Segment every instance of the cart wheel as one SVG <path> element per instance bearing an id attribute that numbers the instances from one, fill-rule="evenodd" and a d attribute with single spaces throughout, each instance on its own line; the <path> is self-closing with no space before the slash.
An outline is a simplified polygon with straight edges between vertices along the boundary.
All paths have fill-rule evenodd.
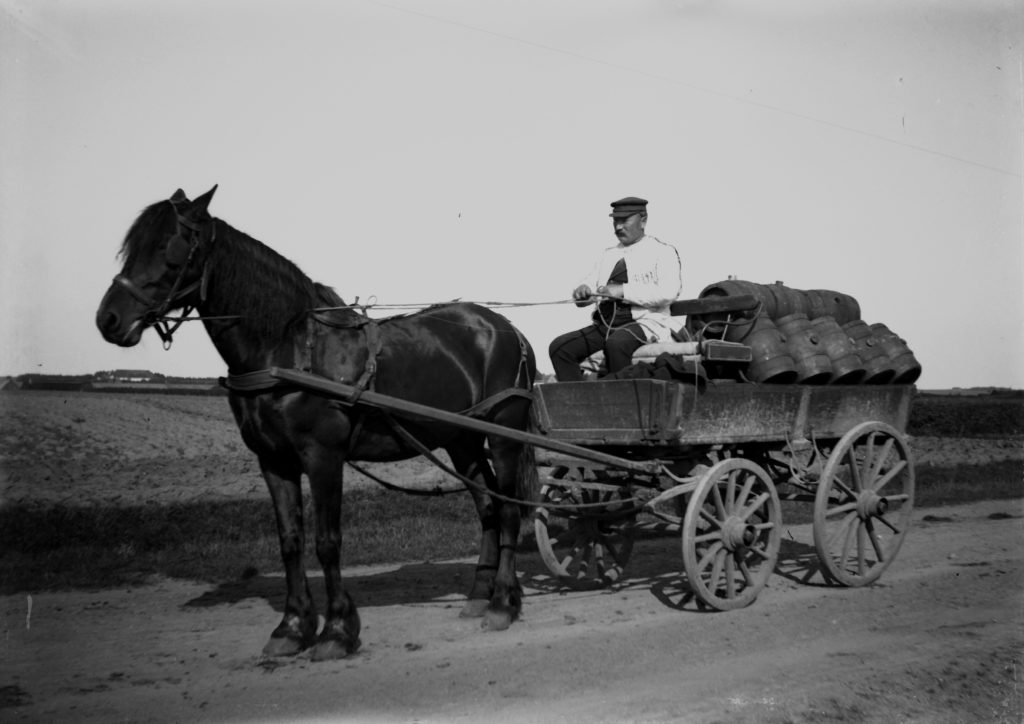
<path id="1" fill-rule="evenodd" d="M 711 607 L 721 610 L 730 610 L 747 606 L 755 599 L 775 568 L 781 542 L 781 506 L 775 486 L 763 468 L 744 458 L 728 458 L 715 464 L 700 478 L 688 504 L 682 527 L 682 548 L 684 567 L 691 587 L 698 598 Z"/>
<path id="2" fill-rule="evenodd" d="M 554 508 L 538 507 L 535 519 L 535 535 L 539 552 L 548 569 L 564 583 L 575 588 L 595 588 L 610 585 L 621 579 L 623 570 L 631 554 L 634 540 L 636 513 L 628 513 L 623 516 L 608 515 L 617 509 L 634 510 L 632 503 L 624 503 L 620 490 L 616 486 L 581 483 L 561 485 L 556 483 L 542 485 L 540 495 L 541 505 L 550 504 Z M 575 510 L 563 506 L 608 503 L 607 508 L 600 507 Z"/>
<path id="3" fill-rule="evenodd" d="M 870 421 L 858 425 L 842 437 L 829 457 L 819 483 L 815 501 L 813 533 L 817 551 L 828 577 L 848 586 L 862 586 L 874 582 L 895 558 L 909 528 L 914 496 L 914 476 L 912 460 L 902 435 L 894 428 L 884 423 Z"/>

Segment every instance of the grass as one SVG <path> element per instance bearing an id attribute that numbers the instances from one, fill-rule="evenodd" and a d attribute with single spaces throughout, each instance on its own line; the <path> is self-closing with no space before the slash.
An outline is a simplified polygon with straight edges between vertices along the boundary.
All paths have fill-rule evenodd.
<path id="1" fill-rule="evenodd" d="M 73 588 L 100 588 L 142 582 L 151 575 L 221 582 L 281 569 L 276 532 L 269 501 L 235 501 L 125 507 L 41 507 L 14 505 L 0 509 L 0 594 Z M 437 560 L 475 555 L 480 529 L 469 495 L 422 498 L 368 488 L 347 492 L 343 511 L 344 565 Z M 920 466 L 917 470 L 917 507 L 931 507 L 993 499 L 1009 499 L 1024 496 L 1020 463 L 1013 460 L 974 465 Z M 785 514 L 790 523 L 810 521 L 811 507 L 806 505 Z M 307 533 L 307 567 L 316 568 L 310 537 Z M 313 518 L 307 503 L 307 531 Z"/>

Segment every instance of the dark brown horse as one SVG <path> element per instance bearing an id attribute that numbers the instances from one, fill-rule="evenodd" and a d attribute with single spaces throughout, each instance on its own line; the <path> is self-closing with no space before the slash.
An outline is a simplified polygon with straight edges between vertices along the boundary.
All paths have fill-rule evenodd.
<path id="1" fill-rule="evenodd" d="M 529 427 L 529 392 L 535 372 L 534 354 L 521 334 L 502 315 L 472 304 L 446 304 L 414 314 L 375 322 L 352 310 L 322 311 L 326 307 L 344 307 L 334 290 L 311 281 L 294 263 L 207 212 L 216 187 L 191 202 L 182 191 L 145 209 L 129 229 L 120 251 L 124 267 L 104 296 L 97 313 L 97 324 L 106 341 L 125 347 L 136 345 L 146 327 L 155 326 L 167 343 L 172 333 L 165 316 L 169 310 L 196 308 L 229 371 L 231 407 L 246 445 L 256 454 L 273 501 L 288 589 L 284 615 L 263 651 L 270 655 L 293 655 L 313 645 L 313 659 L 338 658 L 352 653 L 359 647 L 360 619 L 340 577 L 342 477 L 345 460 L 386 461 L 415 457 L 420 440 L 428 449 L 444 448 L 456 470 L 468 479 L 482 527 L 479 562 L 462 616 L 484 617 L 483 626 L 502 630 L 518 617 L 523 599 L 515 563 L 521 508 L 500 498 L 532 499 L 536 478 L 532 446 L 425 419 L 402 420 L 349 399 L 336 399 L 293 387 L 275 386 L 258 372 L 273 367 L 293 368 L 447 411 L 461 411 L 520 431 Z M 318 619 L 303 566 L 304 533 L 300 478 L 307 475 L 315 509 L 315 548 L 325 576 L 327 607 L 324 626 L 317 637 Z"/>

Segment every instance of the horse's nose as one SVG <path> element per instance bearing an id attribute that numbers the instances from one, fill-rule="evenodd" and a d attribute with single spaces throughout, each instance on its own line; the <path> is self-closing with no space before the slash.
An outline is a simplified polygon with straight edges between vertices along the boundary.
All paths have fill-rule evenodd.
<path id="1" fill-rule="evenodd" d="M 118 327 L 120 323 L 120 319 L 118 315 L 115 311 L 108 309 L 101 308 L 97 312 L 96 319 L 96 323 L 99 330 L 105 337 L 109 337 Z"/>

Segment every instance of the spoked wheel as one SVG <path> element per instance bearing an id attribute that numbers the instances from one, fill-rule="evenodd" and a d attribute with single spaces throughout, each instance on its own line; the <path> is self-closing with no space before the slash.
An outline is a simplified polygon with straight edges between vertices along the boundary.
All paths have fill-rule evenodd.
<path id="1" fill-rule="evenodd" d="M 775 568 L 781 542 L 781 506 L 774 484 L 763 468 L 744 458 L 728 458 L 715 464 L 700 478 L 688 504 L 682 527 L 682 548 L 684 567 L 691 587 L 698 598 L 711 607 L 721 610 L 730 610 L 747 606 L 755 599 Z"/>
<path id="2" fill-rule="evenodd" d="M 634 540 L 636 515 L 634 504 L 623 497 L 623 487 L 608 484 L 566 481 L 542 485 L 540 498 L 542 507 L 538 507 L 535 519 L 535 534 L 539 552 L 548 569 L 564 583 L 575 588 L 595 588 L 610 585 L 621 579 L 623 570 L 631 554 Z"/>
<path id="3" fill-rule="evenodd" d="M 848 586 L 862 586 L 874 582 L 891 563 L 902 544 L 910 524 L 914 493 L 914 476 L 912 460 L 903 437 L 896 429 L 884 423 L 869 421 L 856 426 L 841 439 L 829 457 L 819 483 L 815 501 L 813 533 L 818 554 L 829 577 Z"/>

